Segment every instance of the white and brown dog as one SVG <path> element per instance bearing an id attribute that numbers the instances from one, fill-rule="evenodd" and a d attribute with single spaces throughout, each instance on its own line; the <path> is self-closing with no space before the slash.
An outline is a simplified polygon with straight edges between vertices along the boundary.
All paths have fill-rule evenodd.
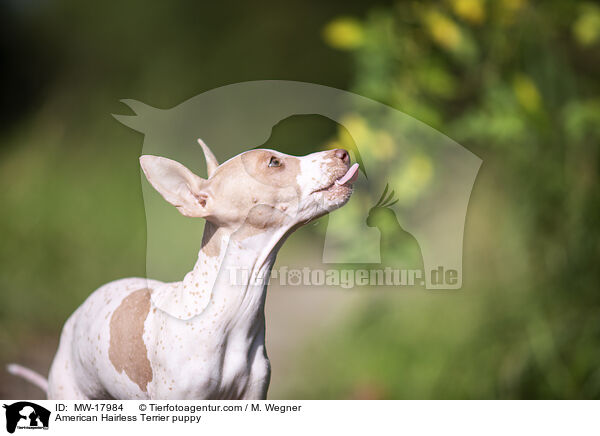
<path id="1" fill-rule="evenodd" d="M 265 399 L 269 385 L 270 367 L 265 348 L 265 326 L 264 307 L 268 277 L 281 243 L 297 228 L 344 205 L 349 200 L 358 172 L 358 163 L 351 166 L 348 152 L 340 149 L 296 157 L 269 150 L 258 149 L 245 152 L 220 165 L 206 145 L 199 140 L 207 159 L 208 179 L 202 179 L 179 163 L 169 159 L 147 155 L 140 158 L 142 169 L 151 185 L 185 216 L 207 219 L 197 263 L 181 282 L 167 283 L 141 278 L 122 279 L 100 287 L 82 304 L 66 322 L 47 382 L 42 376 L 18 365 L 9 365 L 10 372 L 24 377 L 46 390 L 49 399 Z M 250 271 L 243 283 L 232 283 L 231 269 Z"/>

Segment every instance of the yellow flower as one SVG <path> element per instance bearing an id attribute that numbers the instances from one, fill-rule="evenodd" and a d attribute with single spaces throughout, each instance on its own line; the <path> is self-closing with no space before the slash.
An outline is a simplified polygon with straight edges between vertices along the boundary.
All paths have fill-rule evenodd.
<path id="1" fill-rule="evenodd" d="M 599 7 L 590 3 L 585 3 L 581 9 L 579 16 L 573 25 L 573 32 L 576 39 L 581 45 L 587 46 L 596 43 L 600 38 L 600 9 Z"/>
<path id="2" fill-rule="evenodd" d="M 485 12 L 484 5 L 482 0 L 451 0 L 451 4 L 455 14 L 464 20 L 474 24 L 481 24 L 485 19 Z"/>
<path id="3" fill-rule="evenodd" d="M 454 21 L 436 10 L 430 10 L 424 13 L 423 18 L 428 31 L 434 41 L 443 47 L 450 50 L 454 50 L 458 48 L 462 40 L 461 30 L 455 23 Z"/>
<path id="4" fill-rule="evenodd" d="M 342 50 L 353 50 L 361 46 L 364 40 L 364 33 L 362 25 L 358 20 L 348 17 L 341 17 L 335 19 L 326 25 L 323 31 L 323 36 L 327 44 L 334 48 Z"/>
<path id="5" fill-rule="evenodd" d="M 430 185 L 434 174 L 434 166 L 429 156 L 419 153 L 410 157 L 398 174 L 394 181 L 393 185 L 396 191 L 397 196 L 402 204 L 410 204 L 416 200 Z"/>
<path id="6" fill-rule="evenodd" d="M 520 74 L 515 77 L 513 84 L 513 90 L 519 103 L 527 110 L 531 112 L 538 110 L 541 105 L 541 96 L 533 80 L 528 75 Z"/>
<path id="7" fill-rule="evenodd" d="M 338 129 L 338 141 L 342 146 L 350 144 L 354 141 L 358 144 L 369 144 L 370 138 L 372 134 L 366 121 L 364 118 L 356 114 L 350 114 L 341 119 L 341 125 Z"/>

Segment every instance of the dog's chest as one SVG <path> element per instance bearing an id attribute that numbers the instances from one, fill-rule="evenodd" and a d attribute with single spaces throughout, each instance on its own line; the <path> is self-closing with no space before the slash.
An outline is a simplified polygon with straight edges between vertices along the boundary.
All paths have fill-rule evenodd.
<path id="1" fill-rule="evenodd" d="M 257 349 L 264 350 L 264 333 L 248 340 L 248 331 L 242 326 L 238 326 L 234 334 L 226 331 L 221 320 L 207 314 L 190 320 L 179 320 L 157 312 L 150 323 L 145 341 L 148 345 L 148 352 L 154 377 L 148 390 L 152 397 L 161 398 L 240 398 L 255 381 L 257 360 L 266 360 L 263 353 L 256 353 Z"/>

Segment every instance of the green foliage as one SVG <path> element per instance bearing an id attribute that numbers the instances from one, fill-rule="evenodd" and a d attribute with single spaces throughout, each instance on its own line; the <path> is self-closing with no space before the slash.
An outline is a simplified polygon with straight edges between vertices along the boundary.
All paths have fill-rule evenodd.
<path id="1" fill-rule="evenodd" d="M 374 10 L 362 23 L 363 43 L 351 51 L 357 69 L 353 90 L 403 110 L 444 132 L 485 160 L 471 199 L 465 238 L 465 281 L 463 290 L 446 292 L 378 291 L 366 298 L 330 340 L 320 341 L 309 352 L 311 360 L 304 363 L 319 381 L 308 385 L 291 381 L 290 389 L 299 397 L 466 398 L 600 398 L 600 358 L 599 229 L 600 207 L 598 172 L 600 140 L 599 57 L 597 6 L 584 2 L 451 0 L 443 2 L 399 2 L 392 8 Z"/>
<path id="2" fill-rule="evenodd" d="M 7 188 L 2 193 L 3 212 L 0 216 L 1 238 L 3 242 L 0 246 L 0 263 L 2 270 L 0 277 L 0 339 L 6 352 L 18 344 L 19 335 L 35 332 L 42 328 L 55 330 L 90 292 L 105 281 L 107 276 L 114 278 L 144 274 L 145 223 L 139 191 L 139 182 L 135 148 L 127 152 L 118 146 L 118 134 L 110 144 L 98 144 L 88 139 L 88 147 L 63 147 L 60 143 L 64 133 L 56 132 L 56 137 L 39 138 L 37 134 L 22 134 L 20 141 L 12 143 L 16 150 L 4 157 L 0 165 L 0 183 Z M 115 160 L 115 153 L 124 158 Z"/>

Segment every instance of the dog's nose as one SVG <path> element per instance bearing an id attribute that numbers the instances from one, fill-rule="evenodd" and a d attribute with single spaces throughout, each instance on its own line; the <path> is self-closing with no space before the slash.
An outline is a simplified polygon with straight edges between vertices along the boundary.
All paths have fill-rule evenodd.
<path id="1" fill-rule="evenodd" d="M 347 151 L 343 149 L 336 149 L 334 152 L 335 156 L 341 160 L 345 163 L 348 164 L 350 159 Z"/>

